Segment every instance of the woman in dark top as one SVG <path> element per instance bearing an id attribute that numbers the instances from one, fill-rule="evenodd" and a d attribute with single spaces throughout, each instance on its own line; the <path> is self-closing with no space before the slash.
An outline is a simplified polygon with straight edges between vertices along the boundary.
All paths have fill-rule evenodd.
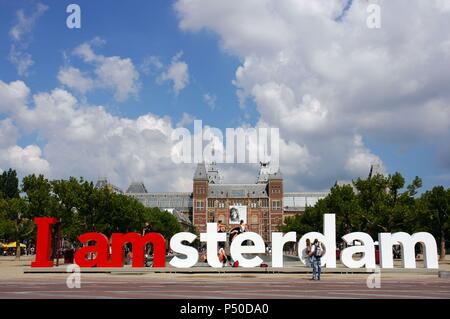
<path id="1" fill-rule="evenodd" d="M 225 246 L 226 242 L 224 241 L 219 241 L 218 244 L 219 251 L 218 252 L 219 260 L 223 263 L 224 267 L 227 263 L 228 261 L 228 259 L 227 255 L 225 251 Z M 226 233 L 226 228 L 224 224 L 220 224 L 219 226 L 218 233 Z"/>

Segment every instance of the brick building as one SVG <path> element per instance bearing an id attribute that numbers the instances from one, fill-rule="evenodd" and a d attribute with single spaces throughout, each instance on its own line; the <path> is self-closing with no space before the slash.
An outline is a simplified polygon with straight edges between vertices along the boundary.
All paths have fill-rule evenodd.
<path id="1" fill-rule="evenodd" d="M 221 182 L 220 176 L 214 164 L 207 166 L 203 163 L 197 165 L 193 180 L 193 211 L 192 216 L 193 224 L 197 232 L 206 232 L 206 222 L 221 222 L 225 224 L 228 230 L 239 225 L 240 219 L 247 223 L 249 230 L 260 234 L 266 242 L 270 242 L 270 234 L 278 230 L 283 221 L 283 180 L 281 171 L 270 173 L 268 164 L 262 162 L 257 182 L 253 184 L 225 184 Z"/>
<path id="2" fill-rule="evenodd" d="M 193 178 L 193 187 L 192 192 L 149 192 L 142 182 L 133 182 L 125 192 L 108 182 L 106 178 L 97 181 L 97 187 L 107 187 L 118 193 L 122 193 L 135 198 L 148 207 L 157 207 L 170 213 L 177 217 L 185 231 L 205 232 L 207 222 L 223 222 L 227 227 L 228 231 L 239 225 L 239 220 L 244 220 L 248 225 L 249 230 L 260 234 L 267 243 L 269 243 L 272 232 L 278 231 L 285 218 L 303 213 L 307 206 L 314 206 L 319 199 L 326 196 L 327 192 L 284 192 L 283 177 L 280 171 L 272 172 L 268 163 L 262 163 L 255 183 L 247 184 L 230 184 L 224 183 L 215 164 L 206 165 L 202 163 L 197 165 Z"/>

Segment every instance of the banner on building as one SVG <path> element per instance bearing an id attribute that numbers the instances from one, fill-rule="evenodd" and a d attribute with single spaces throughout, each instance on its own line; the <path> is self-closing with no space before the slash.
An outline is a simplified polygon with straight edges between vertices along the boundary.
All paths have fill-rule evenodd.
<path id="1" fill-rule="evenodd" d="M 233 205 L 234 206 L 230 206 L 230 213 L 229 224 L 239 224 L 242 219 L 245 223 L 247 223 L 247 206 L 243 206 Z"/>

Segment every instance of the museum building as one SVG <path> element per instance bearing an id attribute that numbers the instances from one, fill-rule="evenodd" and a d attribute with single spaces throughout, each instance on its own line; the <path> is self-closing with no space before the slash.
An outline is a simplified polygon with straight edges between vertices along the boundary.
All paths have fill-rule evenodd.
<path id="1" fill-rule="evenodd" d="M 234 227 L 238 226 L 242 219 L 248 226 L 248 230 L 260 234 L 266 242 L 270 242 L 270 234 L 279 230 L 285 218 L 303 213 L 307 206 L 314 206 L 318 200 L 325 197 L 328 193 L 324 192 L 284 192 L 283 177 L 280 171 L 272 172 L 269 163 L 260 163 L 260 168 L 255 183 L 243 184 L 229 184 L 224 182 L 215 164 L 198 163 L 193 178 L 193 192 L 148 192 L 143 182 L 132 182 L 126 192 L 108 182 L 106 178 L 102 178 L 96 183 L 96 187 L 108 187 L 112 191 L 134 197 L 148 207 L 156 207 L 169 212 L 176 216 L 186 231 L 193 231 L 197 233 L 205 232 L 207 222 L 220 222 L 225 224 L 228 231 Z"/>

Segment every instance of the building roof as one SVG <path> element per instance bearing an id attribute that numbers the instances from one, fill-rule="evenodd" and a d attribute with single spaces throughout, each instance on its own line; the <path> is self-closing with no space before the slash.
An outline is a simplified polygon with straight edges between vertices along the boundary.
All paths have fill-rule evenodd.
<path id="1" fill-rule="evenodd" d="M 192 193 L 188 192 L 175 192 L 177 193 L 169 192 L 162 192 L 160 193 L 126 193 L 129 195 L 137 199 L 147 207 L 156 207 L 162 210 L 171 209 L 176 209 L 182 211 L 190 211 L 192 208 Z"/>
<path id="2" fill-rule="evenodd" d="M 206 171 L 206 167 L 205 163 L 198 163 L 197 167 L 195 171 L 193 179 L 196 180 L 208 181 L 207 173 Z"/>
<path id="3" fill-rule="evenodd" d="M 128 188 L 126 192 L 127 193 L 147 193 L 147 190 L 143 182 L 132 182 Z"/>
<path id="4" fill-rule="evenodd" d="M 124 193 L 122 189 L 108 182 L 107 178 L 103 177 L 98 179 L 95 185 L 95 188 L 98 189 L 106 188 L 113 192 L 114 193 L 122 194 Z"/>
<path id="5" fill-rule="evenodd" d="M 186 215 L 179 211 L 175 209 L 176 210 L 173 210 L 172 214 L 177 218 L 179 222 L 183 223 L 183 224 L 191 226 L 192 224 L 191 220 Z"/>
<path id="6" fill-rule="evenodd" d="M 269 180 L 282 180 L 283 178 L 283 176 L 280 170 L 278 169 L 279 170 L 272 174 L 269 174 Z"/>
<path id="7" fill-rule="evenodd" d="M 270 180 L 281 180 L 284 178 L 283 177 L 279 168 L 276 171 L 273 166 L 270 165 L 270 162 L 260 162 L 260 168 L 257 179 L 256 183 L 266 183 Z"/>
<path id="8" fill-rule="evenodd" d="M 260 169 L 258 174 L 256 183 L 267 183 L 269 178 L 270 170 L 269 166 L 269 162 L 260 162 Z"/>
<path id="9" fill-rule="evenodd" d="M 208 164 L 207 176 L 209 184 L 221 184 L 222 182 L 222 177 L 219 172 L 216 166 L 216 164 L 217 163 L 213 162 L 209 165 Z"/>
<path id="10" fill-rule="evenodd" d="M 213 184 L 208 186 L 208 197 L 211 198 L 268 198 L 267 189 L 267 184 Z"/>
<path id="11" fill-rule="evenodd" d="M 313 206 L 321 199 L 327 196 L 329 194 L 326 192 L 288 192 L 284 193 L 283 200 L 283 207 L 286 211 L 293 210 L 304 210 L 308 206 Z"/>

